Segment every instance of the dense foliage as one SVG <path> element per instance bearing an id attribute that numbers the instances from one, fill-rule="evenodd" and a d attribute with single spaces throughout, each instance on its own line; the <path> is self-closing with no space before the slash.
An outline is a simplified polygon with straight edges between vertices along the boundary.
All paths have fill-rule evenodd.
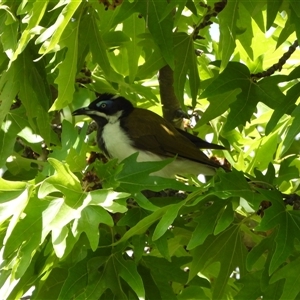
<path id="1" fill-rule="evenodd" d="M 295 41 L 300 38 L 300 2 L 291 0 L 259 1 L 237 0 L 222 1 L 162 0 L 84 1 L 62 0 L 0 0 L 0 122 L 0 207 L 1 271 L 0 275 L 1 299 L 19 299 L 31 288 L 31 299 L 228 299 L 298 299 L 300 295 L 299 275 L 300 255 L 299 171 L 300 83 L 300 52 Z M 169 110 L 168 94 L 178 101 L 183 111 L 193 112 L 194 134 L 224 145 L 229 151 L 214 151 L 210 153 L 232 166 L 232 172 L 226 173 L 221 169 L 204 183 L 195 178 L 165 179 L 148 175 L 170 162 L 137 163 L 135 154 L 119 164 L 114 160 L 106 161 L 95 143 L 95 132 L 88 128 L 89 118 L 72 118 L 71 111 L 87 104 L 98 95 L 107 92 L 121 94 L 137 105 L 160 113 L 160 102 Z"/>

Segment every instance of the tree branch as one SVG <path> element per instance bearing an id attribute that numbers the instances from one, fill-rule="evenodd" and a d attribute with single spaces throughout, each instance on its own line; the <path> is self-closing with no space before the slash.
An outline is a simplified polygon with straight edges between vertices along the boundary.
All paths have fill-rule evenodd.
<path id="1" fill-rule="evenodd" d="M 176 96 L 174 91 L 174 87 L 173 70 L 167 65 L 159 70 L 159 82 L 160 90 L 161 102 L 163 106 L 162 108 L 163 116 L 166 120 L 172 123 L 176 127 L 181 128 L 182 124 L 182 114 L 179 113 L 181 108 L 178 100 Z"/>
<path id="2" fill-rule="evenodd" d="M 204 38 L 200 36 L 199 33 L 200 30 L 207 26 L 210 26 L 213 22 L 209 20 L 213 17 L 216 17 L 225 7 L 227 3 L 227 0 L 221 0 L 221 1 L 214 3 L 214 7 L 213 8 L 205 3 L 204 2 L 200 2 L 200 6 L 201 6 L 207 9 L 207 11 L 202 20 L 199 24 L 194 27 L 193 35 L 193 39 L 195 40 L 198 39 L 202 39 Z"/>

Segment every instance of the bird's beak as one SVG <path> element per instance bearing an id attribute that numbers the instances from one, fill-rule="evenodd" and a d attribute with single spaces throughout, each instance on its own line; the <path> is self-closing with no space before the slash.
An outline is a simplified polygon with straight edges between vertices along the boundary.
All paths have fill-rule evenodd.
<path id="1" fill-rule="evenodd" d="M 85 108 L 81 108 L 74 111 L 72 113 L 73 116 L 80 115 L 89 115 L 90 109 L 87 107 L 83 107 Z"/>

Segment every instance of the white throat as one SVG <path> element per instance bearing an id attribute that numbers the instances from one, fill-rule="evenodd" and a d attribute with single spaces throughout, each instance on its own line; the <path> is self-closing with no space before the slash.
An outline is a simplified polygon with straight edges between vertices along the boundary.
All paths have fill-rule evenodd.
<path id="1" fill-rule="evenodd" d="M 119 119 L 123 113 L 123 109 L 122 111 L 119 111 L 113 115 L 108 115 L 106 116 L 108 121 L 108 123 L 115 124 L 117 121 L 119 125 Z"/>

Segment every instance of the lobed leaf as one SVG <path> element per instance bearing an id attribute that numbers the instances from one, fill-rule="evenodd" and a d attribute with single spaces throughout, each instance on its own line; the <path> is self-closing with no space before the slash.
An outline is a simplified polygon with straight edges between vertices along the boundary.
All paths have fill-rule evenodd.
<path id="1" fill-rule="evenodd" d="M 261 223 L 257 226 L 256 230 L 273 230 L 277 229 L 274 239 L 275 244 L 272 253 L 269 269 L 268 270 L 271 275 L 287 258 L 293 252 L 295 239 L 298 239 L 299 234 L 300 230 L 300 217 L 298 213 L 293 211 L 287 211 L 284 203 L 280 194 L 275 191 L 259 190 L 261 194 L 265 196 L 269 201 L 272 201 L 272 206 L 266 210 L 263 218 Z M 271 213 L 275 210 L 276 214 Z"/>
<path id="2" fill-rule="evenodd" d="M 205 267 L 214 262 L 220 262 L 220 270 L 218 276 L 214 280 L 214 285 L 212 293 L 213 297 L 220 300 L 223 297 L 230 274 L 238 267 L 240 271 L 241 276 L 243 276 L 245 267 L 245 260 L 247 251 L 242 242 L 238 226 L 232 225 L 224 231 L 219 234 L 215 237 L 211 235 L 201 246 L 197 246 L 192 252 L 193 260 L 190 268 L 189 277 L 189 282 L 198 272 L 203 271 Z"/>

